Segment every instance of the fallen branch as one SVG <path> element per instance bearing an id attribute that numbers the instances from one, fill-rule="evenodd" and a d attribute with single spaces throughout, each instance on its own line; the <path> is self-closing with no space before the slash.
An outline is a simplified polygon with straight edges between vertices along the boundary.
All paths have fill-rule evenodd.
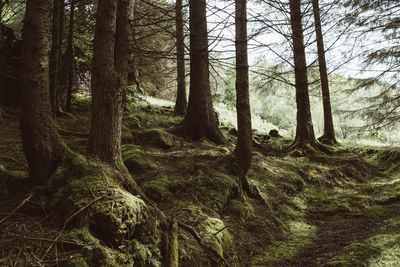
<path id="1" fill-rule="evenodd" d="M 32 198 L 34 194 L 32 192 L 28 197 L 23 200 L 16 208 L 12 210 L 10 214 L 1 220 L 0 221 L 0 225 L 4 222 L 11 217 L 21 208 Z"/>

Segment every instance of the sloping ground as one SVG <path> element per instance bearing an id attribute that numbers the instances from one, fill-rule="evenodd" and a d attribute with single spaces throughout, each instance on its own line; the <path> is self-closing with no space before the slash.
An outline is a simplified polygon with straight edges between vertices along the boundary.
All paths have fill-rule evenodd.
<path id="1" fill-rule="evenodd" d="M 230 154 L 234 148 L 235 136 L 226 133 L 229 142 L 224 146 L 216 146 L 207 142 L 190 142 L 167 132 L 182 119 L 173 115 L 170 108 L 141 105 L 130 108 L 124 119 L 123 140 L 123 154 L 126 165 L 148 198 L 153 201 L 155 206 L 179 224 L 180 266 L 399 266 L 400 189 L 399 168 L 389 162 L 399 162 L 398 152 L 394 151 L 339 149 L 334 156 L 316 155 L 309 157 L 288 157 L 281 150 L 288 141 L 281 139 L 269 139 L 264 136 L 256 137 L 262 146 L 254 154 L 253 166 L 248 175 L 251 184 L 252 196 L 245 201 L 238 199 L 236 178 L 232 175 Z M 27 199 L 29 192 L 20 195 L 21 188 L 17 187 L 11 190 L 17 176 L 27 176 L 19 138 L 18 117 L 7 115 L 1 126 L 5 130 L 0 132 L 0 165 L 4 165 L 6 171 L 0 171 L 1 182 L 10 175 L 14 179 L 10 186 L 0 186 L 1 190 L 7 188 L 0 197 L 0 266 L 92 266 L 91 258 L 99 242 L 91 233 L 70 231 L 60 236 L 62 224 L 58 223 L 59 219 L 41 209 L 41 204 Z M 60 131 L 70 147 L 76 151 L 84 153 L 87 139 L 89 117 L 87 112 L 78 112 L 70 116 L 58 119 Z M 106 253 L 119 260 L 120 266 L 129 266 L 125 247 L 107 247 Z M 160 266 L 144 248 L 141 257 L 143 261 L 134 266 Z M 21 208 L 12 212 L 23 203 Z"/>

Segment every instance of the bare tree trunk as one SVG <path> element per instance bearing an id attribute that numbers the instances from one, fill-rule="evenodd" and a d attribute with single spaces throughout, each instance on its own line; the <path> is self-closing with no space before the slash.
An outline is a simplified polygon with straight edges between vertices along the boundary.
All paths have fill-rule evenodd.
<path id="1" fill-rule="evenodd" d="M 316 142 L 310 108 L 310 101 L 309 97 L 307 71 L 305 49 L 302 21 L 301 0 L 290 0 L 290 12 L 293 44 L 294 60 L 295 69 L 296 91 L 297 115 L 297 125 L 295 143 L 296 146 L 301 147 L 308 143 L 314 144 Z"/>
<path id="2" fill-rule="evenodd" d="M 208 139 L 216 143 L 224 143 L 225 139 L 218 127 L 217 119 L 213 107 L 211 95 L 209 73 L 208 37 L 206 14 L 206 0 L 189 0 L 190 10 L 190 90 L 188 107 L 187 112 L 182 125 L 182 131 L 185 136 L 193 140 Z"/>
<path id="3" fill-rule="evenodd" d="M 50 53 L 50 95 L 52 111 L 54 116 L 59 112 L 61 103 L 59 98 L 60 94 L 60 82 L 62 54 L 63 25 L 64 13 L 64 0 L 53 0 L 52 26 L 51 50 Z"/>
<path id="4" fill-rule="evenodd" d="M 252 160 L 252 148 L 253 142 L 251 120 L 251 115 L 249 95 L 248 53 L 247 42 L 247 0 L 235 0 L 236 8 L 235 22 L 236 32 L 236 104 L 238 128 L 238 138 L 234 154 L 237 159 L 240 171 L 240 176 L 243 186 L 247 186 L 246 179 L 246 175 Z"/>
<path id="5" fill-rule="evenodd" d="M 121 131 L 122 109 L 123 90 L 125 75 L 122 74 L 122 69 L 126 66 L 120 66 L 116 70 L 116 64 L 125 65 L 124 60 L 124 41 L 128 37 L 123 34 L 125 27 L 121 22 L 125 20 L 125 15 L 119 16 L 127 11 L 122 9 L 125 1 L 118 1 L 118 5 L 122 4 L 119 13 L 118 23 L 117 20 L 117 0 L 98 0 L 94 49 L 92 75 L 92 121 L 88 146 L 88 153 L 93 156 L 103 161 L 120 170 L 125 170 L 122 160 L 121 153 Z M 126 60 L 128 55 L 125 55 Z"/>
<path id="6" fill-rule="evenodd" d="M 186 87 L 185 78 L 185 62 L 184 39 L 184 34 L 183 11 L 183 0 L 176 0 L 176 39 L 177 61 L 177 94 L 175 106 L 175 113 L 181 115 L 185 115 L 187 107 Z"/>
<path id="7" fill-rule="evenodd" d="M 321 85 L 323 101 L 324 119 L 324 131 L 323 135 L 318 139 L 324 143 L 333 145 L 337 143 L 335 135 L 333 121 L 331 105 L 330 97 L 329 82 L 328 78 L 326 62 L 324 44 L 323 38 L 321 20 L 320 15 L 319 0 L 312 0 L 316 37 L 318 53 L 319 69 L 321 81 Z"/>
<path id="8" fill-rule="evenodd" d="M 21 122 L 21 131 L 24 151 L 27 157 L 30 170 L 30 175 L 34 184 L 41 184 L 45 182 L 55 170 L 58 164 L 61 160 L 61 154 L 62 144 L 51 116 L 51 108 L 49 100 L 49 74 L 48 57 L 49 31 L 50 27 L 49 20 L 51 16 L 52 0 L 28 0 L 26 6 L 26 11 L 22 35 L 23 42 L 22 57 L 22 77 L 24 89 Z"/>
<path id="9" fill-rule="evenodd" d="M 68 75 L 67 86 L 66 112 L 71 112 L 72 110 L 72 96 L 73 84 L 74 76 L 73 78 L 74 56 L 73 42 L 74 38 L 74 26 L 75 4 L 75 0 L 71 0 L 70 8 L 69 29 L 68 37 L 67 52 Z"/>

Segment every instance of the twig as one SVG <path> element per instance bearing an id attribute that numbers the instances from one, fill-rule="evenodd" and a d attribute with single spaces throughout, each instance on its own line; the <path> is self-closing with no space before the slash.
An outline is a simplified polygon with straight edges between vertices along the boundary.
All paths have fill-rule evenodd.
<path id="1" fill-rule="evenodd" d="M 59 243 L 70 244 L 74 245 L 78 245 L 78 243 L 72 241 L 64 240 L 58 240 L 46 238 L 33 237 L 22 235 L 17 234 L 13 233 L 9 233 L 10 237 L 11 236 L 17 237 L 29 240 L 38 241 L 54 242 Z"/>
<path id="2" fill-rule="evenodd" d="M 8 156 L 4 155 L 0 155 L 0 158 L 7 159 L 5 160 L 13 161 L 13 162 L 21 165 L 26 168 L 28 168 L 27 164 L 26 164 L 23 162 Z"/>
<path id="3" fill-rule="evenodd" d="M 41 259 L 42 262 L 44 259 L 54 246 L 58 241 L 66 227 L 70 221 L 82 212 L 88 208 L 96 202 L 102 199 L 105 196 L 101 196 L 94 199 L 87 204 L 83 207 L 77 211 L 69 217 L 67 219 L 64 223 L 62 229 L 58 235 L 53 241 L 48 248 L 44 254 Z"/>
<path id="4" fill-rule="evenodd" d="M 34 194 L 32 192 L 28 197 L 23 200 L 10 214 L 1 220 L 0 221 L 0 225 L 4 222 L 11 217 L 21 208 L 32 198 Z"/>
<path id="5" fill-rule="evenodd" d="M 224 230 L 228 228 L 228 226 L 224 226 L 224 227 L 212 235 L 215 236 L 220 233 Z"/>

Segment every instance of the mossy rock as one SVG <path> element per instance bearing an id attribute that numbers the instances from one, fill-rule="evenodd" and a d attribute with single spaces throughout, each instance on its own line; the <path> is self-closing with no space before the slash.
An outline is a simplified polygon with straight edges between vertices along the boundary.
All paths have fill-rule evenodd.
<path id="1" fill-rule="evenodd" d="M 82 156 L 76 155 L 69 155 L 43 189 L 42 200 L 45 209 L 55 212 L 55 219 L 60 220 L 60 223 L 64 223 L 74 215 L 68 222 L 68 227 L 89 228 L 90 234 L 82 234 L 79 239 L 89 239 L 92 234 L 101 244 L 120 251 L 127 247 L 126 242 L 138 242 L 147 247 L 152 256 L 151 261 L 156 263 L 160 258 L 160 228 L 156 217 L 151 213 L 143 200 L 121 188 L 120 184 L 122 180 L 126 183 L 134 183 L 124 176 L 120 176 L 112 169 L 98 162 L 91 161 Z M 94 242 L 93 247 L 93 260 L 89 265 L 94 266 L 121 266 L 115 257 L 115 253 L 111 253 L 106 247 L 98 247 Z M 145 259 L 146 264 L 130 264 L 136 266 L 159 266 L 155 264 L 151 264 Z M 134 256 L 132 251 L 123 255 L 129 255 L 133 263 Z"/>
<path id="2" fill-rule="evenodd" d="M 147 197 L 148 197 L 154 201 L 160 202 L 163 201 L 172 201 L 174 198 L 173 192 L 176 190 L 177 184 L 173 179 L 166 177 L 163 176 L 148 182 L 145 182 L 142 187 Z"/>
<path id="3" fill-rule="evenodd" d="M 123 117 L 123 125 L 129 129 L 141 129 L 142 127 L 141 121 L 140 120 L 137 116 L 130 114 L 128 115 Z"/>
<path id="4" fill-rule="evenodd" d="M 137 141 L 141 144 L 159 148 L 166 149 L 173 147 L 175 144 L 175 137 L 169 133 L 161 129 L 150 129 L 137 133 Z"/>
<path id="5" fill-rule="evenodd" d="M 209 248 L 220 256 L 224 258 L 225 251 L 232 249 L 232 238 L 230 234 L 223 221 L 217 218 L 209 217 L 203 220 L 199 227 L 200 229 L 200 235 L 202 239 L 204 245 Z"/>
<path id="6" fill-rule="evenodd" d="M 125 165 L 129 171 L 129 172 L 134 173 L 138 171 L 142 171 L 155 168 L 155 166 L 151 161 L 148 156 L 147 153 L 145 153 L 141 147 L 133 145 L 123 145 L 122 148 L 122 155 Z"/>
<path id="7" fill-rule="evenodd" d="M 107 244 L 115 246 L 122 243 L 123 240 L 128 240 L 136 237 L 135 236 L 136 226 L 147 223 L 148 210 L 146 205 L 143 200 L 119 188 L 116 188 L 112 190 L 110 199 L 99 202 L 94 205 L 92 213 L 90 217 L 92 230 L 95 236 Z"/>
<path id="8" fill-rule="evenodd" d="M 235 216 L 240 220 L 243 221 L 251 217 L 254 213 L 254 209 L 252 205 L 248 201 L 244 201 L 236 200 L 235 199 L 230 202 L 228 207 L 227 208 L 227 212 Z"/>

